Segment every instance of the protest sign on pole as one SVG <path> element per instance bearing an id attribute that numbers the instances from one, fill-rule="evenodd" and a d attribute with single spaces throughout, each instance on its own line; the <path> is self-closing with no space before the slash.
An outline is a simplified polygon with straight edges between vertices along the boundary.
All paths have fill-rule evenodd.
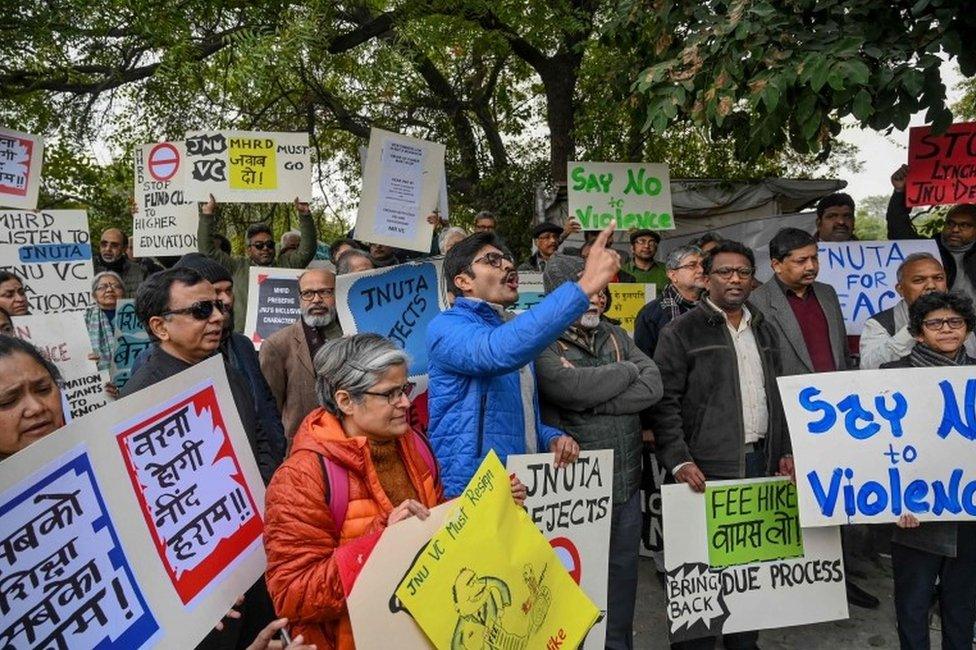
<path id="1" fill-rule="evenodd" d="M 149 335 L 139 321 L 135 311 L 135 301 L 131 299 L 120 299 L 117 303 L 115 321 L 116 350 L 112 360 L 111 373 L 111 381 L 120 391 L 132 375 L 134 362 L 143 351 L 152 345 Z"/>
<path id="2" fill-rule="evenodd" d="M 363 182 L 354 236 L 358 240 L 427 253 L 431 251 L 433 227 L 426 219 L 440 204 L 442 195 L 446 198 L 446 187 L 444 183 L 444 145 L 372 128 L 364 167 Z"/>
<path id="3" fill-rule="evenodd" d="M 35 210 L 37 205 L 42 168 L 44 146 L 42 137 L 0 127 L 0 205 L 9 208 Z"/>
<path id="4" fill-rule="evenodd" d="M 78 311 L 61 314 L 43 314 L 13 317 L 13 322 L 16 336 L 31 343 L 60 370 L 64 382 L 63 393 L 71 412 L 71 420 L 80 417 L 106 404 L 104 383 L 96 362 L 88 358 L 92 351 L 92 345 L 89 337 L 84 314 Z"/>
<path id="5" fill-rule="evenodd" d="M 220 202 L 255 203 L 291 203 L 296 198 L 303 202 L 311 201 L 311 157 L 308 133 L 263 132 L 251 131 L 195 131 L 186 134 L 185 149 L 188 166 L 185 178 L 187 200 L 205 202 L 211 193 Z"/>
<path id="6" fill-rule="evenodd" d="M 656 296 L 656 285 L 639 283 L 609 283 L 608 288 L 610 295 L 610 306 L 606 313 L 608 317 L 618 320 L 622 329 L 632 336 L 634 335 L 636 318 L 641 309 L 648 303 L 654 300 Z"/>
<path id="7" fill-rule="evenodd" d="M 848 614 L 840 536 L 838 527 L 802 529 L 802 556 L 764 561 L 746 561 L 750 555 L 778 555 L 764 550 L 768 543 L 780 548 L 785 531 L 796 532 L 796 509 L 779 508 L 775 497 L 748 505 L 755 512 L 789 512 L 782 523 L 761 521 L 757 533 L 751 521 L 739 522 L 733 509 L 734 501 L 722 499 L 742 492 L 727 492 L 728 488 L 756 485 L 782 485 L 788 479 L 766 478 L 708 482 L 714 497 L 720 500 L 718 521 L 730 526 L 718 534 L 720 539 L 713 542 L 707 523 L 707 494 L 694 492 L 685 484 L 669 484 L 662 487 L 664 513 L 667 613 L 671 643 L 703 637 L 770 628 L 779 628 L 845 618 Z M 734 558 L 732 566 L 710 565 L 709 547 L 714 545 L 736 549 L 725 554 Z"/>
<path id="8" fill-rule="evenodd" d="M 663 552 L 664 548 L 663 535 L 663 517 L 661 487 L 667 481 L 670 474 L 659 462 L 654 452 L 646 444 L 642 451 L 643 469 L 641 485 L 642 527 L 640 554 L 653 559 L 657 570 L 662 573 L 664 569 Z"/>
<path id="9" fill-rule="evenodd" d="M 976 122 L 952 124 L 943 134 L 934 134 L 930 126 L 913 127 L 909 131 L 908 164 L 909 169 L 905 187 L 905 201 L 907 206 L 937 205 L 976 202 Z"/>
<path id="10" fill-rule="evenodd" d="M 87 215 L 82 210 L 58 210 L 38 212 L 0 210 L 0 269 L 12 272 L 23 281 L 31 313 L 59 313 L 85 309 L 94 302 L 92 295 L 93 266 Z"/>
<path id="11" fill-rule="evenodd" d="M 668 165 L 657 163 L 590 162 L 569 161 L 567 165 L 568 183 L 568 214 L 579 222 L 583 230 L 601 230 L 615 220 L 617 230 L 641 229 L 670 230 L 675 228 L 672 208 Z"/>
<path id="12" fill-rule="evenodd" d="M 3 615 L 0 642 L 4 647 L 113 648 L 191 648 L 207 635 L 233 604 L 262 574 L 266 563 L 261 541 L 264 490 L 219 357 L 197 365 L 154 386 L 76 420 L 0 463 L 0 566 Z"/>
<path id="13" fill-rule="evenodd" d="M 184 142 L 160 142 L 135 147 L 134 164 L 135 200 L 138 210 L 134 215 L 132 232 L 134 253 L 137 257 L 181 255 L 198 251 L 197 238 L 198 218 L 197 203 L 186 198 L 185 183 L 187 166 Z"/>
<path id="14" fill-rule="evenodd" d="M 600 619 L 587 634 L 584 648 L 596 650 L 605 647 L 610 528 L 612 508 L 613 450 L 581 451 L 578 460 L 564 468 L 556 468 L 552 454 L 512 455 L 507 457 L 507 471 L 516 475 L 527 487 L 526 511 L 552 546 L 563 565 L 575 582 L 602 612 Z"/>
<path id="15" fill-rule="evenodd" d="M 301 317 L 298 278 L 306 269 L 295 269 L 272 267 L 258 267 L 252 266 L 249 270 L 248 299 L 244 333 L 255 345 L 259 349 L 263 341 L 279 330 L 297 321 Z"/>
<path id="16" fill-rule="evenodd" d="M 533 271 L 518 271 L 519 285 L 518 294 L 518 298 L 515 304 L 508 308 L 508 310 L 518 314 L 530 308 L 541 301 L 545 294 L 544 285 L 541 272 Z"/>
<path id="17" fill-rule="evenodd" d="M 972 461 L 976 430 L 976 380 L 970 367 L 932 367 L 809 374 L 777 378 L 794 452 L 801 521 L 804 527 L 857 523 L 885 523 L 897 521 L 901 514 L 912 514 L 920 521 L 976 520 L 976 473 Z"/>
<path id="18" fill-rule="evenodd" d="M 935 241 L 930 239 L 915 240 L 881 241 L 818 242 L 819 272 L 817 280 L 830 285 L 836 289 L 848 335 L 860 335 L 867 320 L 876 313 L 893 306 L 901 299 L 895 288 L 897 281 L 897 268 L 905 258 L 914 253 L 930 253 L 939 261 L 940 255 Z"/>
<path id="19" fill-rule="evenodd" d="M 494 451 L 490 451 L 460 497 L 455 501 L 445 523 L 431 539 L 402 578 L 395 592 L 401 606 L 414 618 L 436 647 L 488 647 L 513 648 L 578 647 L 599 616 L 599 611 L 566 571 L 553 549 L 525 511 L 512 500 L 508 475 Z"/>

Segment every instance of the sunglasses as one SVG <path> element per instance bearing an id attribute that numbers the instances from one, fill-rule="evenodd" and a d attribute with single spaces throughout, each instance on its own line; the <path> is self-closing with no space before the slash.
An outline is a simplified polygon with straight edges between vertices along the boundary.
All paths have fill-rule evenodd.
<path id="1" fill-rule="evenodd" d="M 226 314 L 226 308 L 223 302 L 217 300 L 212 301 L 199 301 L 185 308 L 169 310 L 162 312 L 163 317 L 170 315 L 191 315 L 195 320 L 202 321 L 208 320 L 216 309 L 222 314 Z"/>
<path id="2" fill-rule="evenodd" d="M 264 241 L 260 242 L 256 242 L 249 245 L 258 250 L 274 250 L 276 244 L 272 241 Z"/>

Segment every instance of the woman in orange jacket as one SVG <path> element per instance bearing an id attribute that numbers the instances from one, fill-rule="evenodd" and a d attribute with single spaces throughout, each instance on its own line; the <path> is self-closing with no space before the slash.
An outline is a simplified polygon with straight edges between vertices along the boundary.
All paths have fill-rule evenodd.
<path id="1" fill-rule="evenodd" d="M 408 413 L 411 385 L 407 380 L 408 356 L 388 340 L 373 334 L 360 334 L 326 342 L 315 357 L 316 389 L 321 406 L 306 417 L 294 438 L 290 455 L 273 477 L 266 494 L 265 546 L 268 560 L 267 584 L 278 614 L 291 620 L 294 634 L 302 634 L 306 643 L 315 644 L 318 650 L 343 650 L 355 648 L 340 568 L 357 552 L 349 543 L 365 536 L 378 535 L 388 526 L 412 516 L 426 518 L 430 508 L 443 501 L 443 492 L 434 459 L 425 439 L 409 428 Z M 512 489 L 516 501 L 524 502 L 525 486 L 513 478 Z"/>

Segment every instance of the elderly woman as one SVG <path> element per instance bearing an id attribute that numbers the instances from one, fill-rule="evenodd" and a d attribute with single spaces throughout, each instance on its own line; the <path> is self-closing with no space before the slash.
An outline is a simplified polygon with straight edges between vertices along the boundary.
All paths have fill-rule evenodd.
<path id="1" fill-rule="evenodd" d="M 95 275 L 92 284 L 92 290 L 95 303 L 86 310 L 86 323 L 94 354 L 91 358 L 96 361 L 99 370 L 109 370 L 117 345 L 115 334 L 114 321 L 118 300 L 125 297 L 124 281 L 116 272 L 105 271 Z M 106 387 L 108 393 L 113 397 L 117 397 L 117 388 L 110 382 Z"/>
<path id="2" fill-rule="evenodd" d="M 8 271 L 0 271 L 0 307 L 7 311 L 9 315 L 14 316 L 28 315 L 29 305 L 22 280 L 14 274 Z"/>
<path id="3" fill-rule="evenodd" d="M 902 648 L 929 648 L 928 610 L 939 583 L 938 597 L 942 621 L 942 644 L 944 648 L 970 648 L 976 616 L 976 522 L 931 522 L 922 524 L 911 514 L 903 514 L 893 535 L 891 552 L 897 625 Z M 965 354 L 963 342 L 976 325 L 976 313 L 969 298 L 961 294 L 936 292 L 920 296 L 909 308 L 909 331 L 917 341 L 909 356 L 884 364 L 880 368 L 899 368 L 974 365 L 976 361 Z"/>
<path id="4" fill-rule="evenodd" d="M 290 618 L 294 630 L 320 650 L 355 648 L 339 570 L 359 555 L 351 543 L 360 538 L 381 533 L 386 527 L 413 516 L 426 518 L 430 508 L 444 500 L 435 460 L 426 440 L 410 428 L 407 417 L 411 385 L 407 380 L 407 355 L 388 340 L 373 334 L 363 334 L 327 341 L 315 356 L 316 390 L 321 407 L 309 413 L 293 439 L 291 455 L 277 471 L 267 490 L 266 505 L 265 546 L 268 559 L 267 584 L 278 614 Z M 525 486 L 513 479 L 512 492 L 517 501 L 524 501 Z"/>
<path id="5" fill-rule="evenodd" d="M 0 335 L 0 460 L 4 459 L 63 426 L 65 422 L 60 388 L 61 376 L 55 366 L 43 357 L 35 347 L 27 342 L 10 336 Z"/>

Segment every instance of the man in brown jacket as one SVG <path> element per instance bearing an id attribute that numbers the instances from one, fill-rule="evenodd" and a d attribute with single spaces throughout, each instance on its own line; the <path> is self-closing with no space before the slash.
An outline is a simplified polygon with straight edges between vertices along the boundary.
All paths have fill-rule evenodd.
<path id="1" fill-rule="evenodd" d="M 281 413 L 286 439 L 290 442 L 297 429 L 308 413 L 319 406 L 315 392 L 315 378 L 312 359 L 325 340 L 342 337 L 342 331 L 338 321 L 335 305 L 335 275 L 330 271 L 323 269 L 310 269 L 299 277 L 299 286 L 301 318 L 294 323 L 278 331 L 263 342 L 259 354 L 261 368 Z"/>

